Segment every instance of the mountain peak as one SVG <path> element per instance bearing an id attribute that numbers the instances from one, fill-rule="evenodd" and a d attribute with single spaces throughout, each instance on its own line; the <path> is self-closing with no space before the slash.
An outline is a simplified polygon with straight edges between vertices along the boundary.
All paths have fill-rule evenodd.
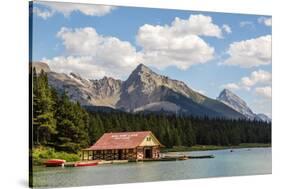
<path id="1" fill-rule="evenodd" d="M 141 63 L 141 64 L 138 65 L 133 72 L 142 73 L 151 73 L 152 71 L 150 68 L 145 65 Z"/>
<path id="2" fill-rule="evenodd" d="M 225 88 L 225 89 L 222 90 L 219 96 L 223 95 L 232 94 L 236 96 L 231 90 Z"/>
<path id="3" fill-rule="evenodd" d="M 230 107 L 246 116 L 246 117 L 250 119 L 254 119 L 256 116 L 248 106 L 247 103 L 234 93 L 228 89 L 223 89 L 217 98 L 217 100 L 218 100 L 224 103 Z"/>
<path id="4" fill-rule="evenodd" d="M 139 64 L 132 72 L 129 76 L 127 80 L 126 81 L 127 84 L 131 83 L 140 82 L 147 81 L 145 80 L 149 77 L 158 77 L 158 74 L 155 73 L 149 68 L 143 64 Z"/>
<path id="5" fill-rule="evenodd" d="M 190 89 L 184 82 L 171 79 L 166 76 L 161 75 L 154 72 L 149 68 L 143 64 L 139 64 L 130 75 L 127 80 L 123 81 L 108 77 L 96 80 L 92 80 L 84 79 L 80 76 L 76 74 L 67 74 L 52 72 L 47 73 L 50 85 L 59 91 L 65 91 L 72 100 L 80 102 L 81 105 L 94 106 L 105 106 L 118 109 L 129 112 L 142 111 L 161 111 L 165 111 L 173 113 L 180 113 L 186 115 L 220 117 L 224 117 L 233 119 L 240 118 L 244 118 L 244 116 L 231 108 L 222 103 L 204 96 Z"/>
<path id="6" fill-rule="evenodd" d="M 37 74 L 38 73 L 39 73 L 43 70 L 45 72 L 50 72 L 51 71 L 47 63 L 41 62 L 32 62 L 31 64 L 32 68 L 35 68 Z"/>
<path id="7" fill-rule="evenodd" d="M 246 102 L 243 100 L 238 96 L 230 90 L 228 89 L 223 89 L 219 95 L 217 99 L 225 102 L 230 103 L 232 100 L 233 104 L 235 101 L 235 103 L 239 103 L 240 105 L 247 106 Z"/>

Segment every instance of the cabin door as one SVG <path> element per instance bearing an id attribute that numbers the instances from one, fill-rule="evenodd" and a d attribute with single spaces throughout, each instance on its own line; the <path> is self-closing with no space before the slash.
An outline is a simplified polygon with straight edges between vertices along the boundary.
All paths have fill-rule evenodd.
<path id="1" fill-rule="evenodd" d="M 144 153 L 145 155 L 145 159 L 151 159 L 152 157 L 152 149 L 150 148 L 146 148 L 148 149 L 145 149 Z"/>
<path id="2" fill-rule="evenodd" d="M 121 160 L 122 158 L 122 150 L 118 150 L 118 160 Z"/>

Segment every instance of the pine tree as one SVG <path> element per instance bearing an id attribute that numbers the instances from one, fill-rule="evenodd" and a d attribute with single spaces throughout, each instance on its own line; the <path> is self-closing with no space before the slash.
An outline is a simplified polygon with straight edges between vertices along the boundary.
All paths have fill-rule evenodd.
<path id="1" fill-rule="evenodd" d="M 32 121 L 33 125 L 33 140 L 35 145 L 45 145 L 54 147 L 58 150 L 76 152 L 94 143 L 106 132 L 138 131 L 145 130 L 151 130 L 165 147 L 170 147 L 182 145 L 187 146 L 192 146 L 196 144 L 207 145 L 213 144 L 216 145 L 238 145 L 242 142 L 251 143 L 271 143 L 271 123 L 258 121 L 242 120 L 228 120 L 220 118 L 214 119 L 198 117 L 169 115 L 162 112 L 161 114 L 145 113 L 134 114 L 122 112 L 101 112 L 89 113 L 78 103 L 70 100 L 66 93 L 59 93 L 49 86 L 47 74 L 42 71 L 40 74 L 36 74 L 36 70 L 34 68 L 32 74 L 33 86 L 32 91 L 33 103 L 33 107 L 32 111 L 33 117 Z"/>
<path id="2" fill-rule="evenodd" d="M 33 80 L 34 84 L 33 85 L 33 104 L 34 102 L 33 109 L 33 128 L 34 136 L 36 136 L 36 140 L 35 140 L 37 144 L 47 144 L 51 136 L 51 135 L 56 133 L 56 121 L 54 117 L 54 103 L 55 103 L 52 95 L 52 91 L 48 84 L 48 81 L 47 74 L 42 70 L 39 76 L 36 75 L 36 71 L 34 69 Z"/>

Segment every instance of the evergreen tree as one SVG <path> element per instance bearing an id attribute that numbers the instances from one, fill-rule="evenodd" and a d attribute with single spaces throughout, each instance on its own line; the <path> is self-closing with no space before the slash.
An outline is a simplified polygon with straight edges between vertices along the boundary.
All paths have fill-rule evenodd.
<path id="1" fill-rule="evenodd" d="M 154 133 L 161 143 L 167 147 L 180 146 L 192 146 L 197 144 L 202 145 L 238 145 L 241 143 L 271 143 L 271 123 L 259 121 L 243 120 L 230 120 L 219 118 L 215 119 L 179 115 L 170 115 L 163 112 L 158 114 L 154 113 L 140 113 L 136 114 L 121 112 L 99 112 L 91 113 L 86 111 L 79 103 L 71 101 L 66 93 L 59 93 L 49 86 L 47 74 L 42 71 L 39 75 L 34 68 L 32 75 L 33 85 L 32 84 L 33 109 L 32 113 L 33 117 L 32 121 L 33 125 L 33 140 L 35 145 L 43 145 L 55 147 L 58 150 L 76 152 L 94 143 L 106 132 L 140 131 L 145 130 L 150 130 Z"/>
<path id="2" fill-rule="evenodd" d="M 53 94 L 51 88 L 49 87 L 48 82 L 47 74 L 42 70 L 39 76 L 36 75 L 36 71 L 34 69 L 33 78 L 33 112 L 33 131 L 35 138 L 36 136 L 35 143 L 38 144 L 47 144 L 51 137 L 51 135 L 56 133 L 56 121 L 54 117 L 54 106 L 55 102 L 52 95 Z"/>

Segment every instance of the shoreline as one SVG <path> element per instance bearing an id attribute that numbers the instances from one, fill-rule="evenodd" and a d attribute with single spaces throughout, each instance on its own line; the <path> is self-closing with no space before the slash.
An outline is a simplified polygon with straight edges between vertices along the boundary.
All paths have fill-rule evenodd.
<path id="1" fill-rule="evenodd" d="M 171 148 L 162 149 L 161 152 L 162 153 L 175 152 L 185 152 L 200 151 L 204 151 L 221 150 L 225 150 L 230 149 L 228 150 L 235 149 L 252 148 L 268 148 L 273 146 L 271 144 L 253 143 L 245 143 L 235 146 L 225 146 L 207 145 L 197 145 L 190 147 L 182 146 L 178 146 Z"/>
<path id="2" fill-rule="evenodd" d="M 224 146 L 206 145 L 196 145 L 191 147 L 181 146 L 176 146 L 172 148 L 165 148 L 161 150 L 161 153 L 180 152 L 184 152 L 203 151 L 210 151 L 221 150 L 225 150 L 230 149 L 228 150 L 234 149 L 253 148 L 267 148 L 271 147 L 271 144 L 253 143 L 245 143 L 235 146 Z M 39 158 L 41 159 L 32 159 L 32 165 L 35 166 L 39 166 L 43 165 L 43 161 L 49 158 L 43 159 Z M 62 157 L 60 158 L 64 159 L 66 158 Z M 72 162 L 73 160 L 72 161 L 68 161 L 68 162 Z"/>

